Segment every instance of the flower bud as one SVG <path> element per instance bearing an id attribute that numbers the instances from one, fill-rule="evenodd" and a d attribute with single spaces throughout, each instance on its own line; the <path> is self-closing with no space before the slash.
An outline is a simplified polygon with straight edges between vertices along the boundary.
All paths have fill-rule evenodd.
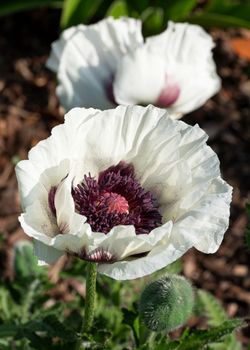
<path id="1" fill-rule="evenodd" d="M 188 281 L 183 277 L 176 275 L 170 275 L 164 277 L 149 284 L 142 293 L 139 308 L 140 317 L 151 331 L 161 331 L 165 330 L 169 332 L 183 325 L 190 316 L 191 315 L 194 303 L 194 296 L 192 287 Z"/>

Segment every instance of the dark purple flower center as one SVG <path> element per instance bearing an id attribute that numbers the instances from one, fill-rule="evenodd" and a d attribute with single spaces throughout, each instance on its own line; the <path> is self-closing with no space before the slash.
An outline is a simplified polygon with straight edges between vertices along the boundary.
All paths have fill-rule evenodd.
<path id="1" fill-rule="evenodd" d="M 134 225 L 137 234 L 148 233 L 153 229 L 161 225 L 161 216 L 157 208 L 156 202 L 151 193 L 145 190 L 136 179 L 133 165 L 121 161 L 118 165 L 110 167 L 99 174 L 98 180 L 94 178 L 89 174 L 84 176 L 84 181 L 75 188 L 72 192 L 77 212 L 87 217 L 87 221 L 91 226 L 94 231 L 108 233 L 114 226 L 121 225 Z"/>
<path id="2" fill-rule="evenodd" d="M 157 204 L 151 193 L 142 187 L 136 178 L 134 168 L 132 164 L 128 164 L 121 161 L 118 165 L 110 167 L 99 174 L 98 179 L 96 179 L 89 174 L 84 176 L 84 180 L 72 190 L 72 194 L 75 204 L 76 211 L 80 214 L 85 216 L 93 231 L 107 233 L 115 226 L 120 225 L 134 225 L 137 234 L 147 234 L 156 227 L 160 226 L 162 217 L 158 210 Z M 49 195 L 49 204 L 52 212 L 55 213 L 54 200 L 51 198 L 55 196 L 55 189 L 52 188 Z"/>

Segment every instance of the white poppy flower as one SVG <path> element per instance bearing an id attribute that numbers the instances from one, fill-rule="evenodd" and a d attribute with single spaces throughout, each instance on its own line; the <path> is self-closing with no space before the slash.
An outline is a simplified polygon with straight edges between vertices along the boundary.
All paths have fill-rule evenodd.
<path id="1" fill-rule="evenodd" d="M 50 264 L 66 253 L 98 263 L 99 272 L 118 280 L 131 279 L 147 275 L 166 266 L 176 260 L 192 247 L 206 253 L 214 253 L 220 245 L 228 225 L 231 196 L 231 187 L 221 179 L 218 158 L 211 148 L 206 144 L 207 134 L 197 126 L 192 127 L 182 122 L 171 119 L 166 111 L 152 106 L 145 107 L 135 106 L 120 106 L 115 109 L 101 111 L 93 109 L 75 108 L 66 115 L 64 124 L 53 128 L 51 137 L 38 143 L 29 153 L 28 159 L 18 163 L 16 170 L 23 210 L 19 220 L 26 234 L 34 238 L 35 252 L 41 264 Z"/>
<path id="2" fill-rule="evenodd" d="M 80 25 L 68 29 L 63 32 L 59 40 L 52 43 L 52 51 L 46 65 L 57 74 L 59 84 L 57 88 L 57 93 L 61 103 L 67 110 L 74 107 L 91 107 L 103 109 L 108 109 L 120 104 L 124 105 L 139 104 L 146 105 L 151 103 L 157 106 L 170 109 L 172 118 L 179 118 L 184 114 L 192 111 L 203 105 L 209 98 L 219 91 L 221 85 L 212 56 L 212 49 L 214 45 L 211 37 L 200 26 L 183 23 L 168 22 L 168 27 L 162 34 L 148 38 L 144 41 L 141 31 L 141 21 L 130 18 L 123 18 L 119 19 L 107 18 L 94 25 Z"/>

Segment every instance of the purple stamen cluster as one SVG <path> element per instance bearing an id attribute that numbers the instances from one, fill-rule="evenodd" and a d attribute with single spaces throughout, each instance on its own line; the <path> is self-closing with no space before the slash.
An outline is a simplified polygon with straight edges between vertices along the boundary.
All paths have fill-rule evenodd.
<path id="1" fill-rule="evenodd" d="M 140 184 L 136 178 L 134 168 L 132 164 L 128 164 L 124 162 L 120 162 L 117 166 L 112 166 L 100 173 L 97 180 L 89 174 L 84 176 L 84 180 L 72 190 L 72 195 L 74 199 L 76 210 L 79 214 L 86 216 L 87 220 L 93 231 L 107 233 L 115 226 L 120 225 L 134 225 L 137 234 L 148 234 L 152 230 L 160 225 L 162 217 L 157 208 L 158 208 L 155 200 L 150 192 L 145 190 Z"/>

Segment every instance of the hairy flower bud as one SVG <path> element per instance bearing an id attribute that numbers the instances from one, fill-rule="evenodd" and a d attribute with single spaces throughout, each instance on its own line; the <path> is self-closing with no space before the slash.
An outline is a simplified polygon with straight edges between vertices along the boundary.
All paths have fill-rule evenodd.
<path id="1" fill-rule="evenodd" d="M 176 275 L 170 275 L 162 278 L 149 284 L 142 293 L 139 308 L 140 316 L 148 328 L 153 331 L 161 331 L 165 330 L 169 332 L 183 325 L 191 315 L 194 303 L 194 297 L 192 288 L 189 282 L 183 277 Z"/>

